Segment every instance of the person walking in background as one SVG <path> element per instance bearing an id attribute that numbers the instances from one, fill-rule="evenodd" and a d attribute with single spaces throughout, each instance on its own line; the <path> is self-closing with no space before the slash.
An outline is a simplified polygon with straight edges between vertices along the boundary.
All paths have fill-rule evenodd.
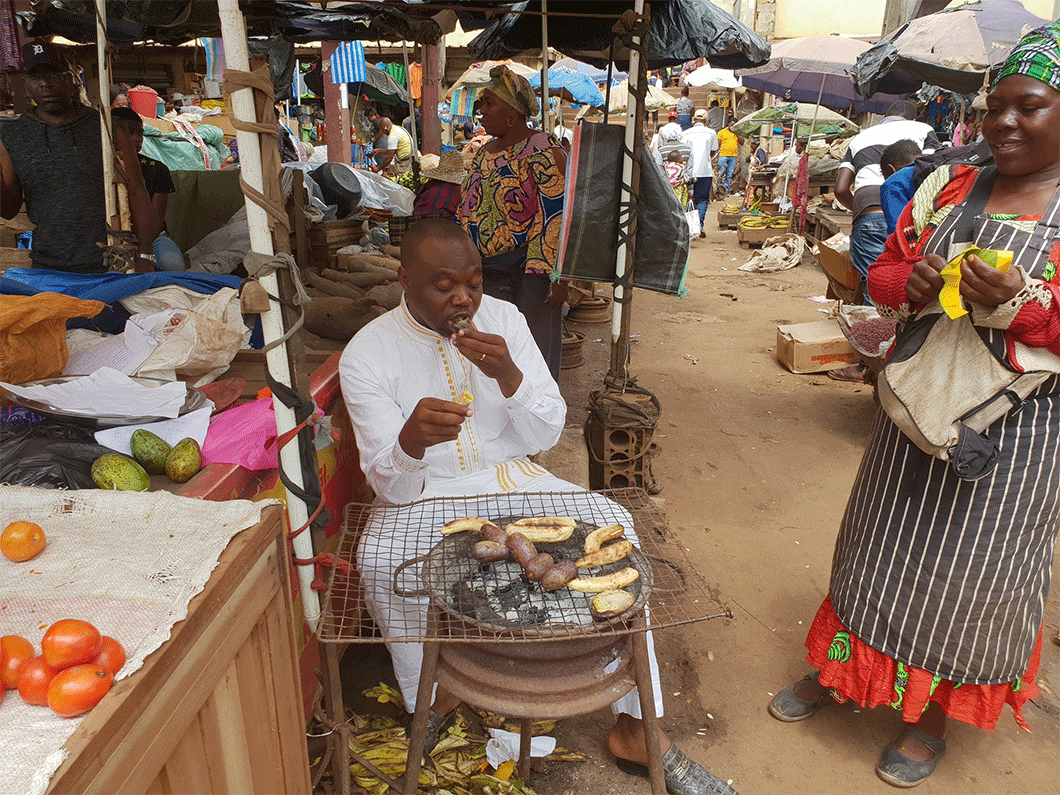
<path id="1" fill-rule="evenodd" d="M 689 202 L 689 194 L 685 168 L 680 153 L 675 151 L 669 154 L 665 169 L 669 183 L 673 188 L 680 204 L 682 208 L 686 207 Z"/>
<path id="2" fill-rule="evenodd" d="M 1060 376 L 1053 375 L 983 432 L 996 443 L 996 465 L 974 480 L 963 479 L 953 464 L 923 452 L 879 409 L 835 542 L 829 591 L 806 636 L 807 660 L 818 671 L 778 693 L 768 711 L 780 721 L 799 721 L 836 702 L 854 701 L 867 709 L 887 704 L 900 712 L 905 727 L 884 751 L 875 771 L 886 783 L 912 788 L 930 776 L 947 750 L 946 727 L 949 718 L 992 730 L 1007 704 L 1024 729 L 1023 706 L 1037 695 L 1043 618 L 1060 518 Z M 1005 61 L 987 97 L 983 133 L 994 156 L 995 166 L 946 165 L 937 169 L 920 186 L 869 272 L 868 287 L 881 312 L 905 321 L 937 300 L 944 283 L 940 272 L 957 247 L 1005 248 L 1015 253 L 1008 272 L 997 271 L 975 255 L 962 260 L 960 290 L 976 332 L 998 338 L 997 357 L 1012 370 L 1053 368 L 1060 346 L 1060 20 L 1027 34 Z M 932 390 L 935 372 L 924 372 L 923 389 Z M 952 346 L 949 337 L 929 339 L 925 344 Z M 981 754 L 988 744 L 967 740 Z M 949 356 L 960 366 L 961 355 L 954 349 Z"/>
<path id="3" fill-rule="evenodd" d="M 683 130 L 688 130 L 692 125 L 692 118 L 694 110 L 694 103 L 689 97 L 689 87 L 686 85 L 681 88 L 681 95 L 677 102 L 676 110 L 678 115 L 677 120 Z"/>
<path id="4" fill-rule="evenodd" d="M 717 132 L 717 137 L 719 146 L 718 153 L 718 183 L 719 195 L 728 195 L 731 191 L 731 181 L 737 166 L 739 147 L 742 139 L 730 128 L 736 120 L 730 116 L 725 127 Z"/>
<path id="5" fill-rule="evenodd" d="M 559 233 L 564 202 L 566 155 L 558 141 L 545 131 L 534 132 L 528 125 L 528 118 L 538 113 L 538 102 L 528 81 L 502 65 L 490 70 L 490 82 L 480 91 L 482 125 L 493 138 L 476 153 L 465 182 L 457 219 L 475 243 L 483 259 L 483 283 L 486 294 L 515 304 L 524 317 L 553 377 L 558 380 L 562 353 L 562 308 L 567 296 L 567 283 L 550 280 L 558 262 Z"/>
<path id="6" fill-rule="evenodd" d="M 678 122 L 678 114 L 675 109 L 669 113 L 668 123 L 662 126 L 653 136 L 649 145 L 649 149 L 654 156 L 656 163 L 662 167 L 668 160 L 671 152 L 678 152 L 684 160 L 689 156 L 690 148 L 685 137 L 685 133 Z"/>
<path id="7" fill-rule="evenodd" d="M 705 237 L 705 233 L 702 229 L 710 199 L 714 174 L 712 160 L 719 147 L 718 139 L 715 131 L 706 125 L 707 111 L 699 108 L 695 113 L 693 126 L 684 135 L 690 149 L 690 153 L 686 165 L 686 177 L 692 185 L 692 200 L 698 210 L 701 226 L 700 237 Z"/>

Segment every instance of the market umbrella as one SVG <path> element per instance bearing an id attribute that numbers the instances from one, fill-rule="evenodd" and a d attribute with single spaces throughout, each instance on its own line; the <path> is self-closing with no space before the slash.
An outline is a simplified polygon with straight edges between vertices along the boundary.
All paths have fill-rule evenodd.
<path id="1" fill-rule="evenodd" d="M 674 66 L 701 57 L 708 57 L 715 66 L 727 68 L 745 67 L 764 62 L 769 56 L 769 43 L 730 14 L 706 0 L 670 0 L 651 5 L 648 69 Z M 549 45 L 562 52 L 597 66 L 606 66 L 610 59 L 625 65 L 630 61 L 630 49 L 614 36 L 611 23 L 599 16 L 610 16 L 616 19 L 635 5 L 631 0 L 571 0 L 551 6 L 549 16 Z M 540 18 L 530 14 L 503 14 L 468 44 L 468 53 L 475 58 L 508 58 L 525 51 L 539 51 L 541 46 Z M 540 11 L 541 0 L 529 0 L 525 11 Z M 576 13 L 583 16 L 563 16 Z"/>
<path id="2" fill-rule="evenodd" d="M 503 60 L 488 60 L 474 64 L 463 72 L 449 88 L 446 96 L 451 96 L 454 91 L 462 87 L 472 89 L 480 88 L 490 82 L 490 72 L 494 67 L 502 65 L 507 67 L 517 74 L 529 78 L 537 74 L 540 81 L 540 75 L 539 71 L 523 64 L 507 59 Z"/>
<path id="3" fill-rule="evenodd" d="M 796 137 L 807 137 L 812 126 L 814 133 L 830 138 L 835 137 L 850 137 L 861 130 L 858 125 L 834 111 L 808 103 L 789 103 L 761 109 L 738 120 L 731 129 L 738 135 L 747 137 L 756 134 L 762 125 L 780 123 L 793 125 Z"/>
<path id="4" fill-rule="evenodd" d="M 853 105 L 858 112 L 885 113 L 890 103 L 902 97 L 883 94 L 867 99 L 858 94 L 850 77 L 850 73 L 859 55 L 869 49 L 870 44 L 854 39 L 832 35 L 828 36 L 811 36 L 784 40 L 774 44 L 768 62 L 762 65 L 736 71 L 747 88 L 769 93 L 797 102 L 818 103 L 828 107 L 845 109 Z"/>
<path id="5" fill-rule="evenodd" d="M 596 84 L 604 84 L 608 82 L 609 78 L 620 81 L 628 80 L 628 74 L 619 70 L 612 65 L 610 72 L 606 65 L 604 69 L 573 58 L 563 58 L 554 63 L 553 66 L 561 66 L 585 75 Z"/>
<path id="6" fill-rule="evenodd" d="M 1019 0 L 979 0 L 943 10 L 911 21 L 880 41 L 858 57 L 853 72 L 857 90 L 866 97 L 878 92 L 910 93 L 926 83 L 963 94 L 975 93 L 984 83 L 990 70 L 998 68 L 1025 32 L 1048 22 L 1027 11 Z"/>
<path id="7" fill-rule="evenodd" d="M 743 84 L 740 78 L 735 75 L 734 71 L 714 68 L 708 64 L 704 65 L 685 75 L 683 80 L 684 84 L 693 87 L 702 87 L 714 90 L 727 90 L 739 88 Z"/>
<path id="8" fill-rule="evenodd" d="M 559 97 L 576 104 L 600 107 L 604 106 L 604 97 L 597 86 L 588 76 L 564 67 L 554 65 L 548 69 L 548 89 L 550 95 Z M 528 78 L 532 88 L 541 89 L 541 74 L 538 72 Z"/>

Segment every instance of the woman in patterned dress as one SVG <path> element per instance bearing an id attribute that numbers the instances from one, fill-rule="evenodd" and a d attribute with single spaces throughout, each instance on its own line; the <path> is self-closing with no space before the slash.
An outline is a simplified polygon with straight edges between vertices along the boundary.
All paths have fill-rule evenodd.
<path id="1" fill-rule="evenodd" d="M 523 314 L 554 378 L 558 380 L 561 360 L 562 307 L 567 295 L 567 284 L 553 280 L 558 257 L 559 232 L 564 200 L 566 156 L 558 141 L 547 133 L 530 129 L 527 120 L 538 112 L 538 102 L 527 80 L 501 65 L 491 70 L 491 82 L 480 92 L 482 126 L 494 138 L 477 152 L 463 186 L 463 196 L 458 215 L 459 222 L 475 242 L 483 258 L 484 292 L 515 304 Z"/>
<path id="2" fill-rule="evenodd" d="M 777 694 L 768 710 L 781 721 L 802 721 L 827 704 L 851 700 L 867 708 L 887 704 L 900 711 L 906 726 L 884 752 L 876 773 L 899 788 L 914 786 L 929 776 L 944 753 L 947 717 L 990 729 L 1007 703 L 1023 727 L 1022 706 L 1035 695 L 1044 606 L 1060 518 L 1060 377 L 1055 375 L 984 432 L 1000 448 L 996 468 L 976 480 L 963 480 L 950 464 L 919 450 L 882 411 L 878 412 L 836 542 L 829 591 L 807 635 L 808 660 L 818 671 Z M 1001 339 L 1009 362 L 1019 371 L 1022 356 L 1055 363 L 1060 353 L 1060 27 L 1060 20 L 1027 35 L 1009 56 L 988 96 L 983 129 L 997 168 L 958 165 L 939 169 L 922 184 L 869 273 L 869 291 L 879 310 L 903 320 L 936 300 L 944 283 L 939 271 L 963 248 L 961 229 L 969 229 L 977 246 L 1014 251 L 1014 265 L 1005 273 L 970 255 L 962 261 L 960 291 L 981 334 Z"/>

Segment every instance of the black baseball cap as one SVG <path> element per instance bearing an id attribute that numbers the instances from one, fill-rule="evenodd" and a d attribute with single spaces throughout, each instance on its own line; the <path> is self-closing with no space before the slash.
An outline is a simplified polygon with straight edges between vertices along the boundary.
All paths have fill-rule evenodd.
<path id="1" fill-rule="evenodd" d="M 37 72 L 62 72 L 66 70 L 66 61 L 57 46 L 47 40 L 34 40 L 24 45 L 21 49 L 22 71 L 27 74 Z"/>

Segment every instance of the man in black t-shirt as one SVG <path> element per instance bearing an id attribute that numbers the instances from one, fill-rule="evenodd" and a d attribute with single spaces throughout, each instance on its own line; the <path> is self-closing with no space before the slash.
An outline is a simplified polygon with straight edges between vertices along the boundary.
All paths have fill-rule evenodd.
<path id="1" fill-rule="evenodd" d="M 181 271 L 187 269 L 183 254 L 175 242 L 170 238 L 165 230 L 165 220 L 169 195 L 176 191 L 168 166 L 140 153 L 138 158 L 151 202 L 163 230 L 153 242 L 152 247 L 156 268 L 161 271 Z M 144 138 L 143 122 L 140 116 L 130 108 L 114 108 L 111 112 L 112 124 L 125 126 L 138 153 L 142 147 Z"/>

